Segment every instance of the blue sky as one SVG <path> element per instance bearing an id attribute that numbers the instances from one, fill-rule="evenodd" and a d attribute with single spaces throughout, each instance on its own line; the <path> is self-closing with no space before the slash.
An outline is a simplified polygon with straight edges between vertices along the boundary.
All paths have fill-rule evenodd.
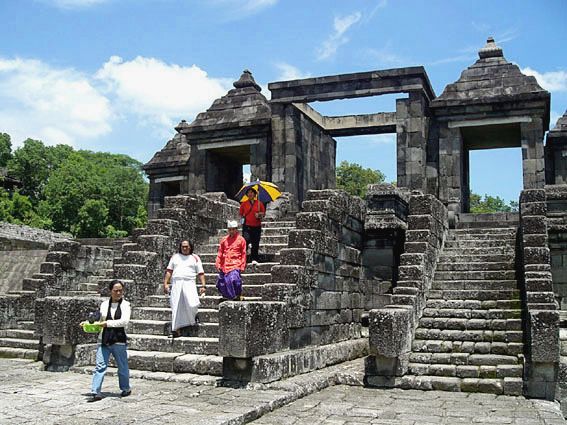
<path id="1" fill-rule="evenodd" d="M 145 163 L 174 134 L 173 126 L 182 119 L 191 121 L 197 113 L 208 108 L 214 99 L 224 94 L 244 68 L 249 68 L 267 96 L 267 83 L 272 81 L 416 65 L 424 65 L 437 95 L 477 58 L 476 53 L 490 35 L 502 46 L 506 58 L 537 78 L 541 85 L 552 93 L 552 124 L 567 110 L 567 0 L 528 1 L 352 0 L 345 1 L 291 0 L 1 0 L 0 9 L 4 29 L 0 41 L 0 131 L 11 134 L 15 147 L 28 137 L 38 138 L 49 144 L 66 143 L 78 148 L 126 153 Z M 471 159 L 471 180 L 473 191 L 515 200 L 521 188 L 520 149 L 474 153 Z M 395 180 L 395 141 L 391 135 L 338 139 L 338 157 L 383 171 L 389 180 Z M 396 96 L 312 104 L 321 113 L 331 115 L 393 111 Z"/>

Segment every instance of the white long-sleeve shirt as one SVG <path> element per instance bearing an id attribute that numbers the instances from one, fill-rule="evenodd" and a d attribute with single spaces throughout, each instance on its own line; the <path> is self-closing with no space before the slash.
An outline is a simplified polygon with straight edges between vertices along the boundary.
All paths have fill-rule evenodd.
<path id="1" fill-rule="evenodd" d="M 111 314 L 112 320 L 106 320 L 107 313 L 108 311 L 109 299 L 104 300 L 100 307 L 101 321 L 107 321 L 107 327 L 112 328 L 127 327 L 130 319 L 131 313 L 131 309 L 130 304 L 127 300 L 122 300 L 120 307 L 121 311 L 121 315 L 120 319 L 114 320 L 114 317 L 119 303 L 111 303 Z"/>

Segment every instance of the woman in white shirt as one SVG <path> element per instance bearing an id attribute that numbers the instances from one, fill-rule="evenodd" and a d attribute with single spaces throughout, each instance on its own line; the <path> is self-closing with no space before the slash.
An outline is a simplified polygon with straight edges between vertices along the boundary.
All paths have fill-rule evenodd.
<path id="1" fill-rule="evenodd" d="M 130 395 L 131 391 L 129 383 L 129 371 L 127 353 L 127 338 L 125 330 L 129 322 L 131 313 L 130 303 L 123 299 L 124 285 L 118 280 L 113 280 L 109 286 L 111 294 L 110 299 L 106 299 L 100 306 L 101 321 L 99 323 L 103 328 L 99 335 L 95 370 L 93 375 L 90 401 L 97 401 L 102 399 L 101 390 L 105 374 L 109 364 L 110 354 L 114 357 L 118 370 L 119 385 L 121 392 L 121 397 L 125 397 Z"/>
<path id="2" fill-rule="evenodd" d="M 193 244 L 187 240 L 183 240 L 179 246 L 179 252 L 172 256 L 167 267 L 164 279 L 164 292 L 170 295 L 170 302 L 172 310 L 172 322 L 171 326 L 172 332 L 171 336 L 175 337 L 179 336 L 179 330 L 184 327 L 188 326 L 192 326 L 196 324 L 196 317 L 200 301 L 197 293 L 196 278 L 198 275 L 201 283 L 200 293 L 204 296 L 205 290 L 205 275 L 201 260 L 197 255 L 193 254 Z"/>

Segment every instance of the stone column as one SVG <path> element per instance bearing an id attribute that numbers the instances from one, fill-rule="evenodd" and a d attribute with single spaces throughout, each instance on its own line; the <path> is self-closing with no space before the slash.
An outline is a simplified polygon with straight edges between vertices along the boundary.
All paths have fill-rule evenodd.
<path id="1" fill-rule="evenodd" d="M 194 146 L 192 146 L 191 155 L 189 159 L 189 164 L 188 193 L 197 194 L 206 192 L 206 184 L 205 180 L 206 172 L 206 164 L 205 160 L 206 158 L 205 151 L 199 150 Z"/>
<path id="2" fill-rule="evenodd" d="M 523 122 L 520 124 L 521 130 L 521 137 L 523 176 L 524 189 L 534 189 L 543 188 L 545 184 L 545 171 L 544 148 L 543 138 L 544 136 L 544 128 L 542 118 L 532 117 L 531 122 Z"/>
<path id="3" fill-rule="evenodd" d="M 425 191 L 426 187 L 426 165 L 427 161 L 426 152 L 426 145 L 428 136 L 429 124 L 429 119 L 426 115 L 426 110 L 428 103 L 423 94 L 416 92 L 411 92 L 408 99 L 400 99 L 396 100 L 397 134 L 397 183 L 399 187 L 406 187 L 412 189 Z"/>
<path id="4" fill-rule="evenodd" d="M 448 207 L 450 223 L 454 223 L 456 214 L 462 211 L 462 198 L 463 162 L 462 158 L 463 152 L 463 139 L 459 128 L 449 128 L 448 123 L 445 122 L 440 124 L 439 144 L 439 199 Z"/>

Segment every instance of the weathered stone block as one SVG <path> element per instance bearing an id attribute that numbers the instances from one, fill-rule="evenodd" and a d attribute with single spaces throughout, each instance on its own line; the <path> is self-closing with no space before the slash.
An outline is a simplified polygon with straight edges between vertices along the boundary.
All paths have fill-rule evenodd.
<path id="1" fill-rule="evenodd" d="M 522 230 L 525 235 L 532 234 L 547 234 L 547 227 L 546 220 L 547 220 L 545 216 L 522 216 L 521 220 L 522 222 Z"/>
<path id="2" fill-rule="evenodd" d="M 78 323 L 86 320 L 89 312 L 98 310 L 101 302 L 101 298 L 75 297 L 47 297 L 38 301 L 40 305 L 36 311 L 41 312 L 36 317 L 36 323 L 40 322 L 43 339 L 43 343 L 57 345 L 73 345 L 89 343 L 96 341 L 96 335 L 84 333 Z"/>
<path id="3" fill-rule="evenodd" d="M 530 358 L 531 362 L 539 362 L 543 363 L 550 362 L 554 363 L 559 361 L 559 315 L 558 311 L 550 310 L 541 310 L 539 311 L 530 311 L 529 314 L 530 350 L 531 354 Z"/>
<path id="4" fill-rule="evenodd" d="M 397 308 L 386 308 L 378 310 L 371 310 L 369 315 L 370 323 L 369 327 L 370 347 L 371 354 L 394 358 L 410 351 L 413 332 L 413 312 L 411 309 Z"/>
<path id="5" fill-rule="evenodd" d="M 219 338 L 219 355 L 224 357 L 249 358 L 260 355 L 272 353 L 289 347 L 289 333 L 286 312 L 286 304 L 282 302 L 225 302 L 220 305 L 219 312 L 220 333 Z"/>

